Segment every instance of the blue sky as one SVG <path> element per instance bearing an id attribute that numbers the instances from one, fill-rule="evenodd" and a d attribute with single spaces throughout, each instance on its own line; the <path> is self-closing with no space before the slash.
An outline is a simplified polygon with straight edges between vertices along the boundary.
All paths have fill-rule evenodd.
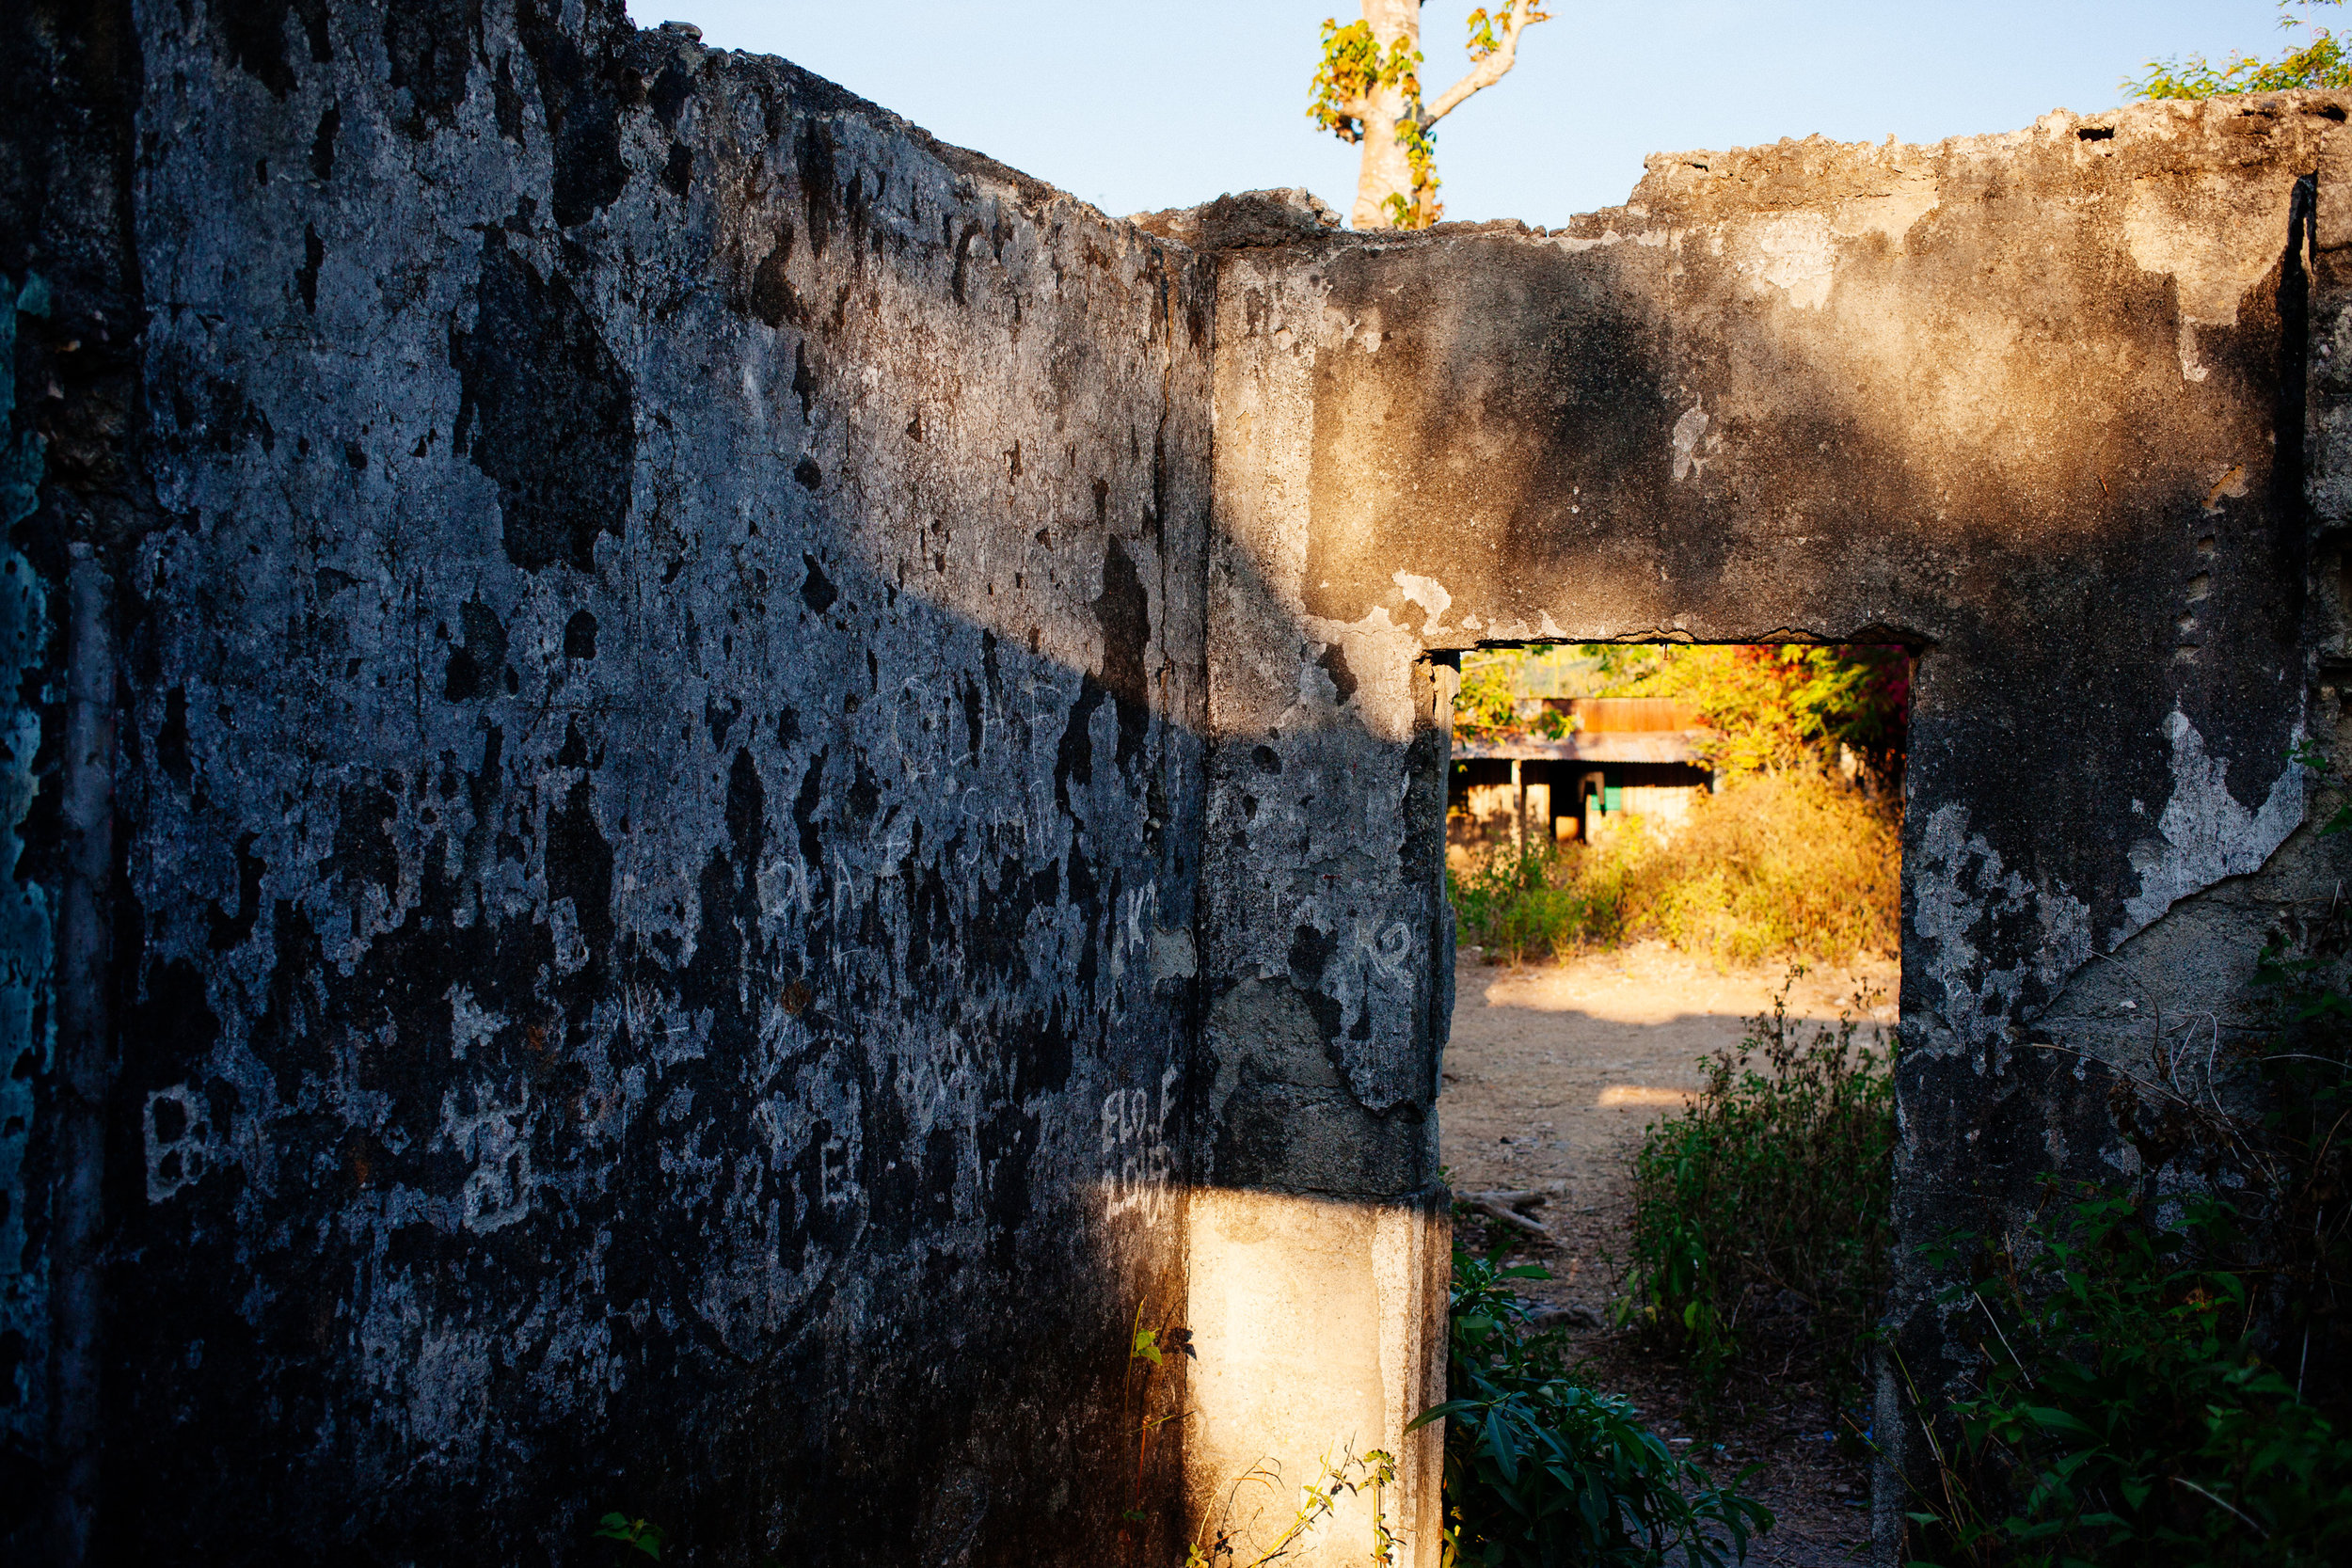
<path id="1" fill-rule="evenodd" d="M 2284 41 L 2270 0 L 2000 1 L 1951 6 L 1735 0 L 1660 0 L 1644 6 L 1549 0 L 1553 18 L 1527 33 L 1515 73 L 1454 113 L 1439 128 L 1439 166 L 1448 218 L 1518 217 L 1542 225 L 1626 199 L 1646 152 L 1750 145 L 1818 132 L 1841 140 L 1921 140 L 2020 128 L 2055 106 L 2091 112 L 2121 101 L 2118 82 L 2153 55 L 2275 53 Z M 899 0 L 881 6 L 814 0 L 629 0 L 636 22 L 692 21 L 709 44 L 781 55 L 903 115 L 946 140 L 980 150 L 1116 214 L 1199 202 L 1229 190 L 1303 183 L 1344 212 L 1353 192 L 1355 155 L 1303 117 L 1321 20 L 1359 14 L 1348 0 L 1194 0 L 1187 4 L 1107 0 Z M 1433 94 L 1459 70 L 1460 19 L 1476 0 L 1434 0 L 1424 10 L 1425 90 Z"/>

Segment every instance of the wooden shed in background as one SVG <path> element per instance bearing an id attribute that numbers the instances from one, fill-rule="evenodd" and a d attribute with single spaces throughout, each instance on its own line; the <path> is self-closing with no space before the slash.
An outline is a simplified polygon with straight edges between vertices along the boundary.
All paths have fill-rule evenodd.
<path id="1" fill-rule="evenodd" d="M 1455 734 L 1448 811 L 1448 847 L 1469 850 L 1510 844 L 1599 842 L 1635 816 L 1667 832 L 1686 818 L 1697 798 L 1713 789 L 1715 775 L 1706 760 L 1706 743 L 1714 738 L 1693 705 L 1676 698 L 1543 698 L 1542 708 L 1565 719 L 1573 728 L 1556 739 L 1536 732 Z"/>

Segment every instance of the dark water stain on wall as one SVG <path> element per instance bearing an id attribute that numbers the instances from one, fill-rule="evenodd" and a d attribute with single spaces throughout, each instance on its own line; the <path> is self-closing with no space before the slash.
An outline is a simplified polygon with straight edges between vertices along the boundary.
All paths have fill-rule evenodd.
<path id="1" fill-rule="evenodd" d="M 282 101 L 294 89 L 297 79 L 295 58 L 289 55 L 288 24 L 294 23 L 307 45 L 310 62 L 325 65 L 333 59 L 329 37 L 329 0 L 222 0 L 210 8 L 212 21 L 230 57 Z"/>
<path id="2" fill-rule="evenodd" d="M 382 35 L 392 87 L 407 90 L 416 112 L 405 128 L 412 136 L 426 136 L 435 129 L 453 125 L 469 90 L 469 79 L 482 37 L 482 0 L 414 0 L 386 9 Z"/>
<path id="3" fill-rule="evenodd" d="M 628 512 L 637 436 L 631 380 L 612 354 L 569 283 L 562 275 L 545 278 L 494 230 L 484 234 L 471 329 L 451 329 L 450 360 L 464 388 L 452 443 L 498 484 L 506 556 L 529 572 L 558 563 L 593 573 L 598 535 L 622 533 Z"/>
<path id="4" fill-rule="evenodd" d="M 1161 292 L 1203 293 L 1202 271 L 804 75 L 627 26 L 617 8 L 453 4 L 415 11 L 249 7 L 209 34 L 146 37 L 153 112 L 224 127 L 240 181 L 224 187 L 192 142 L 160 150 L 148 264 L 210 279 L 198 309 L 155 314 L 147 457 L 177 510 L 129 552 L 121 971 L 125 1042 L 110 1124 L 105 1553 L 591 1561 L 585 1522 L 616 1506 L 663 1522 L 679 1554 L 830 1562 L 1104 1560 L 1138 1485 L 1120 1408 L 1127 1324 L 1180 1299 L 1181 1072 L 1189 1063 L 1194 859 L 1201 627 L 1156 603 L 1197 604 L 1206 508 L 1205 356 L 1159 333 Z M 1168 1101 L 1151 1180 L 1123 1186 L 1101 1109 L 1152 1091 Z M 1178 1551 L 1180 1442 L 1144 1475 L 1145 1544 Z M 1090 247 L 1148 281 L 1053 305 L 1041 283 Z M 1066 408 L 1025 405 L 1049 359 L 1088 366 Z M 505 168 L 495 193 L 435 173 L 456 144 Z M 942 221 L 980 233 L 961 301 Z M 1093 516 L 1055 557 L 1036 518 Z M 857 391 L 925 380 L 920 408 Z M 289 202 L 249 239 L 255 188 Z M 1073 436 L 1126 461 L 1046 456 Z M 1145 352 L 1114 362 L 1086 347 L 1106 333 Z M 1182 520 L 1133 536 L 1142 499 Z M 1152 470 L 1128 431 L 1168 433 Z"/>

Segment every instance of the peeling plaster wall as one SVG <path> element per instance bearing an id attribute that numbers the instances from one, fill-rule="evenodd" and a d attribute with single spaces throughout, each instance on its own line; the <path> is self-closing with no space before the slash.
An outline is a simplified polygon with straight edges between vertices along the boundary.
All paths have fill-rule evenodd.
<path id="1" fill-rule="evenodd" d="M 2025 132 L 1916 147 L 1806 143 L 1656 157 L 1629 204 L 1547 233 L 1506 223 L 1379 237 L 1327 233 L 1304 221 L 1221 254 L 1218 293 L 1216 488 L 1220 527 L 1212 627 L 1211 905 L 1227 912 L 1210 968 L 1211 1041 L 1238 996 L 1257 1009 L 1336 868 L 1356 909 L 1398 911 L 1422 974 L 1443 965 L 1442 920 L 1411 920 L 1429 878 L 1390 806 L 1425 785 L 1412 730 L 1462 647 L 1554 639 L 1901 640 L 1919 650 L 1908 777 L 1899 1226 L 1916 1243 L 2023 1195 L 2069 1139 L 2095 1164 L 2122 1146 L 2100 1088 L 2058 1081 L 2069 986 L 2097 956 L 2153 941 L 2171 910 L 2262 870 L 2305 818 L 2305 773 L 2287 755 L 2311 724 L 2332 582 L 2312 602 L 2315 534 L 2305 485 L 2344 512 L 2333 347 L 2311 362 L 2307 321 L 2330 331 L 2325 231 L 2313 319 L 2313 231 L 2345 134 L 2345 100 L 2314 93 L 2048 117 Z M 1366 1111 L 1403 1105 L 1443 1038 L 1392 1005 L 1396 1036 L 1351 1037 L 1350 990 L 1294 962 L 1289 981 L 1327 1015 L 1312 1033 Z M 1251 730 L 1321 810 L 1303 852 L 1231 835 L 1266 808 L 1232 731 Z M 1915 1272 L 1897 1291 L 1903 1347 L 1924 1387 L 1939 1386 L 1944 1339 Z M 2267 919 L 2333 886 L 2311 867 L 2277 878 L 2231 930 L 2247 955 Z M 2243 962 L 2180 978 L 2212 1007 L 2243 1006 Z M 1882 1487 L 1882 1528 L 1899 1528 L 1899 1494 Z M 2306 402 L 2320 441 L 2306 473 Z"/>
<path id="2" fill-rule="evenodd" d="M 1434 1112 L 1439 1055 L 1452 1013 L 1454 921 L 1443 895 L 1443 824 L 1453 673 L 1418 660 L 1418 639 L 1378 612 L 1359 627 L 1336 628 L 1314 613 L 1301 584 L 1309 538 L 1299 438 L 1317 412 L 1287 358 L 1258 353 L 1267 330 L 1284 354 L 1295 341 L 1268 326 L 1257 291 L 1232 286 L 1245 273 L 1275 292 L 1311 289 L 1290 249 L 1229 250 L 1217 300 L 1216 341 L 1243 345 L 1217 357 L 1215 517 L 1208 590 L 1209 796 L 1204 853 L 1202 1181 L 1210 1187 L 1285 1196 L 1237 1208 L 1220 1196 L 1195 1199 L 1193 1298 L 1204 1392 L 1227 1395 L 1194 1430 L 1191 1464 L 1198 1512 L 1264 1452 L 1296 1472 L 1341 1446 L 1383 1449 L 1398 1461 L 1388 1525 L 1406 1534 L 1408 1561 L 1433 1563 L 1441 1530 L 1441 1431 L 1405 1426 L 1443 1394 L 1448 1224 Z M 1225 198 L 1196 214 L 1152 218 L 1210 248 L 1324 234 L 1325 215 L 1291 192 Z M 1219 1276 L 1275 1256 L 1298 1275 L 1288 1294 L 1320 1304 L 1308 1320 L 1269 1302 L 1261 1323 L 1243 1334 Z M 1311 1562 L 1357 1562 L 1375 1547 L 1374 1520 L 1351 1508 L 1310 1548 Z M 1263 1369 L 1246 1390 L 1220 1379 L 1220 1359 Z M 1327 1333 L 1331 1322 L 1360 1323 L 1358 1333 Z"/>
<path id="3" fill-rule="evenodd" d="M 0 130 L 0 266 L 18 309 L 1 503 L 0 649 L 13 674 L 0 752 L 0 1012 L 15 1053 L 0 1094 L 0 1486 L 35 1520 L 44 1432 L 96 1421 L 95 1552 L 568 1560 L 606 1508 L 655 1517 L 712 1561 L 1105 1560 L 1120 1548 L 1169 1559 L 1249 1466 L 1383 1445 L 1400 1460 L 1382 1507 L 1424 1557 L 1438 1542 L 1438 1433 L 1401 1429 L 1441 1390 L 1446 1238 L 1434 1102 L 1453 996 L 1441 826 L 1455 653 L 1545 638 L 1898 638 L 1919 649 L 1907 836 L 1900 1226 L 1915 1242 L 2059 1170 L 2137 1178 L 2106 1089 L 2146 1049 L 2140 1009 L 2244 1028 L 2245 955 L 2348 869 L 2309 829 L 2296 739 L 2329 741 L 2352 659 L 2343 536 L 2352 514 L 2352 164 L 2340 97 L 2152 105 L 1930 147 L 1805 144 L 1657 158 L 1631 203 L 1546 234 L 1511 224 L 1351 236 L 1297 192 L 1120 224 L 792 69 L 631 28 L 610 1 L 440 0 L 425 8 L 143 1 L 78 14 L 42 3 L 0 31 L 0 67 L 33 111 Z M 105 1246 L 58 1249 L 49 1200 L 76 1167 L 59 999 L 75 966 L 109 965 L 87 1122 L 103 1143 Z M 57 810 L 65 736 L 112 692 L 112 880 Z M 1136 1467 L 1126 1334 L 1138 1310 L 1194 1331 L 1159 1396 L 1193 1411 Z M 1915 1272 L 1897 1291 L 1904 1354 L 1932 1388 L 1944 1337 Z M 42 1385 L 102 1299 L 103 1402 Z M 1373 1503 L 1352 1497 L 1316 1553 L 1360 1558 Z M 112 943 L 61 939 L 75 896 L 111 901 Z M 113 606 L 66 637 L 69 577 Z"/>
<path id="4" fill-rule="evenodd" d="M 46 673 L 49 622 L 47 587 L 23 550 L 0 541 L 0 682 L 11 694 L 0 743 L 0 863 L 8 873 L 0 886 L 0 1413 L 5 1413 L 13 1488 L 30 1491 L 34 1454 L 45 1426 L 47 1264 L 42 1207 L 26 1200 L 46 1185 L 38 1089 L 52 1068 L 54 1037 L 55 911 L 51 893 L 24 863 L 28 823 L 40 784 L 36 766 L 41 730 L 39 704 L 22 697 L 29 686 L 37 699 Z M 38 436 L 18 430 L 10 418 L 8 451 L 0 451 L 0 527 L 16 524 L 37 511 L 41 453 Z M 0 282 L 0 346 L 14 359 L 17 288 Z M 13 376 L 5 384 L 8 402 L 13 404 Z"/>
<path id="5" fill-rule="evenodd" d="M 1201 823 L 1209 279 L 1191 257 L 790 68 L 629 27 L 616 4 L 136 6 L 140 71 L 133 236 L 148 309 L 134 429 L 153 497 L 139 528 L 107 536 L 123 651 L 116 953 L 120 1057 L 108 1114 L 104 1451 L 97 1554 L 154 1560 L 349 1554 L 389 1560 L 571 1561 L 606 1509 L 656 1518 L 699 1561 L 1103 1561 L 1124 1537 L 1180 1556 L 1179 1433 L 1138 1465 L 1122 1395 L 1130 1322 L 1180 1312 Z M 40 596 L 8 578 L 8 635 L 39 638 Z M 11 730 L 6 821 L 24 804 L 23 752 Z M 42 895 L 10 882 L 11 945 Z"/>

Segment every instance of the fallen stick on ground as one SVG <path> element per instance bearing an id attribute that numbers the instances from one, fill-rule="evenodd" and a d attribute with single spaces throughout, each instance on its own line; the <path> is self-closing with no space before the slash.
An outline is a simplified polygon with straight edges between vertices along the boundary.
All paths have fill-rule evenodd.
<path id="1" fill-rule="evenodd" d="M 1456 1200 L 1471 1211 L 1545 1241 L 1550 1241 L 1549 1232 L 1543 1225 L 1517 1212 L 1517 1206 L 1532 1207 L 1546 1200 L 1543 1194 L 1532 1192 L 1492 1192 L 1462 1195 Z"/>

